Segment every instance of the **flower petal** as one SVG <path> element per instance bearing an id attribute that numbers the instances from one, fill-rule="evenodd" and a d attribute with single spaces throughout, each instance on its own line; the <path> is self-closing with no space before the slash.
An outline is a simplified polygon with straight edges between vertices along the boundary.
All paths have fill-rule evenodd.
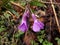
<path id="1" fill-rule="evenodd" d="M 36 18 L 35 14 L 32 13 L 32 17 L 34 21 Z"/>
<path id="2" fill-rule="evenodd" d="M 44 27 L 44 25 L 41 21 L 37 20 L 36 21 L 37 23 L 42 30 Z"/>
<path id="3" fill-rule="evenodd" d="M 27 31 L 28 30 L 27 19 L 28 15 L 29 17 L 29 10 L 25 10 L 24 14 L 23 15 L 21 23 L 18 27 L 18 29 L 22 31 L 23 32 Z"/>
<path id="4" fill-rule="evenodd" d="M 23 32 L 27 31 L 28 28 L 27 27 L 24 23 L 20 25 L 19 24 L 18 29 L 21 30 Z"/>
<path id="5" fill-rule="evenodd" d="M 44 24 L 36 18 L 35 14 L 32 14 L 32 18 L 34 19 L 33 27 L 32 28 L 34 32 L 38 32 L 42 29 L 44 28 Z"/>
<path id="6" fill-rule="evenodd" d="M 36 23 L 34 23 L 33 26 L 33 31 L 35 32 L 39 32 L 40 30 L 40 28 L 38 24 Z"/>
<path id="7" fill-rule="evenodd" d="M 44 28 L 44 26 L 40 24 L 42 23 L 37 20 L 35 20 L 33 26 L 33 31 L 35 32 L 39 32 L 40 30 Z"/>

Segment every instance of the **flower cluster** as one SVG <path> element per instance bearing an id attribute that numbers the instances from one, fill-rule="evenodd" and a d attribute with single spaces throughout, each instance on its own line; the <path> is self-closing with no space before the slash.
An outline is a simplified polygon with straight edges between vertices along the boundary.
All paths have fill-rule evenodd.
<path id="1" fill-rule="evenodd" d="M 27 22 L 27 18 L 29 18 L 29 15 L 30 11 L 29 10 L 25 10 L 24 14 L 23 15 L 21 23 L 18 27 L 18 29 L 22 31 L 22 32 L 26 32 L 27 31 L 29 26 L 28 26 Z M 35 14 L 33 12 L 31 15 L 34 21 L 33 26 L 32 24 L 32 29 L 34 32 L 38 32 L 42 29 L 44 28 L 44 24 L 36 18 Z"/>

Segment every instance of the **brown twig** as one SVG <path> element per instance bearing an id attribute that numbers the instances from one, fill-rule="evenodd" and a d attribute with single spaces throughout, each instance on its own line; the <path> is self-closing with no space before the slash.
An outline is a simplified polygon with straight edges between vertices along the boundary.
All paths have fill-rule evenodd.
<path id="1" fill-rule="evenodd" d="M 60 33 L 60 28 L 57 16 L 54 6 L 52 2 L 52 0 L 50 0 L 51 4 L 54 14 L 56 21 L 59 31 Z"/>
<path id="2" fill-rule="evenodd" d="M 10 3 L 19 7 L 23 9 L 26 9 L 18 3 L 12 2 L 10 2 Z"/>
<path id="3" fill-rule="evenodd" d="M 41 0 L 40 2 L 44 3 L 51 4 L 51 2 L 46 2 Z M 60 5 L 60 3 L 52 2 L 52 4 L 55 4 Z"/>

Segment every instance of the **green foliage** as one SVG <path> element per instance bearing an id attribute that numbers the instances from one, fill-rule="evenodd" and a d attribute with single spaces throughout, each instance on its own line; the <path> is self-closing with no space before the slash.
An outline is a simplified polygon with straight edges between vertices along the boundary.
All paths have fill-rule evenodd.
<path id="1" fill-rule="evenodd" d="M 45 34 L 43 33 L 46 31 L 43 30 L 41 31 L 37 34 L 38 36 L 37 37 L 39 42 L 42 43 L 44 38 L 45 38 Z"/>
<path id="2" fill-rule="evenodd" d="M 24 32 L 18 31 L 19 32 L 15 33 L 14 37 L 17 38 L 19 38 L 22 34 L 23 36 Z"/>
<path id="3" fill-rule="evenodd" d="M 20 1 L 20 5 L 23 6 L 27 5 L 26 4 L 26 1 Z"/>
<path id="4" fill-rule="evenodd" d="M 14 14 L 18 17 L 19 15 L 19 13 L 12 9 L 10 9 L 10 12 Z"/>
<path id="5" fill-rule="evenodd" d="M 38 43 L 37 43 L 33 40 L 31 40 L 31 45 L 38 45 Z"/>
<path id="6" fill-rule="evenodd" d="M 3 16 L 2 15 L 0 19 L 3 21 L 2 24 L 4 21 L 5 17 Z"/>
<path id="7" fill-rule="evenodd" d="M 46 45 L 54 45 L 46 40 L 41 44 Z"/>
<path id="8" fill-rule="evenodd" d="M 0 21 L 0 25 L 4 23 L 4 21 Z"/>
<path id="9" fill-rule="evenodd" d="M 42 43 L 43 42 L 43 38 L 39 37 L 38 38 L 39 42 Z"/>
<path id="10" fill-rule="evenodd" d="M 7 18 L 7 20 L 10 16 L 10 14 L 6 13 L 4 13 L 5 18 Z"/>
<path id="11" fill-rule="evenodd" d="M 6 30 L 6 27 L 4 26 L 4 22 L 3 18 L 5 17 L 1 16 L 0 19 L 1 19 L 0 22 L 0 32 L 2 32 Z"/>
<path id="12" fill-rule="evenodd" d="M 37 37 L 39 42 L 43 45 L 54 45 L 50 42 L 46 40 L 48 39 L 45 39 L 45 34 L 46 36 L 45 31 L 46 30 L 42 30 L 37 34 L 38 36 Z"/>
<path id="13" fill-rule="evenodd" d="M 6 30 L 8 30 L 6 29 L 9 28 L 4 25 L 13 25 L 12 23 L 14 22 L 10 21 L 9 17 L 12 16 L 6 12 L 4 12 L 4 14 L 0 16 L 0 32 L 2 32 Z M 8 19 L 8 20 L 7 21 L 7 19 Z M 9 24 L 7 24 L 7 23 L 8 23 Z"/>
<path id="14" fill-rule="evenodd" d="M 58 45 L 60 45 L 60 38 L 59 39 L 58 37 L 54 39 L 57 40 Z"/>
<path id="15" fill-rule="evenodd" d="M 7 29 L 3 26 L 0 27 L 0 32 L 2 32 L 6 30 Z"/>
<path id="16" fill-rule="evenodd" d="M 30 5 L 34 6 L 38 6 L 42 7 L 46 6 L 44 4 L 38 1 L 32 1 L 31 0 Z"/>
<path id="17" fill-rule="evenodd" d="M 10 0 L 2 0 L 2 2 L 1 7 L 2 7 L 9 10 L 10 9 L 12 8 L 10 2 Z M 3 9 L 2 10 L 3 12 Z"/>
<path id="18" fill-rule="evenodd" d="M 2 1 L 2 5 L 0 6 L 3 6 L 7 4 L 10 0 L 2 0 L 1 3 Z"/>

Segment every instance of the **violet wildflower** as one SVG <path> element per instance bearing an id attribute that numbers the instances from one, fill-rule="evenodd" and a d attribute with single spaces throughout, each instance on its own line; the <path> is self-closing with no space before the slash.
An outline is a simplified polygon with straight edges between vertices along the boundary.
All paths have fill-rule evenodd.
<path id="1" fill-rule="evenodd" d="M 26 20 L 27 22 L 27 17 L 29 17 L 29 10 L 25 10 L 24 14 L 23 15 L 21 24 L 18 26 L 18 29 L 22 31 L 22 32 L 26 32 L 28 30 L 28 26 Z"/>
<path id="2" fill-rule="evenodd" d="M 32 14 L 32 17 L 34 21 L 32 28 L 34 32 L 38 32 L 42 29 L 44 28 L 44 24 L 36 18 L 35 14 Z"/>

